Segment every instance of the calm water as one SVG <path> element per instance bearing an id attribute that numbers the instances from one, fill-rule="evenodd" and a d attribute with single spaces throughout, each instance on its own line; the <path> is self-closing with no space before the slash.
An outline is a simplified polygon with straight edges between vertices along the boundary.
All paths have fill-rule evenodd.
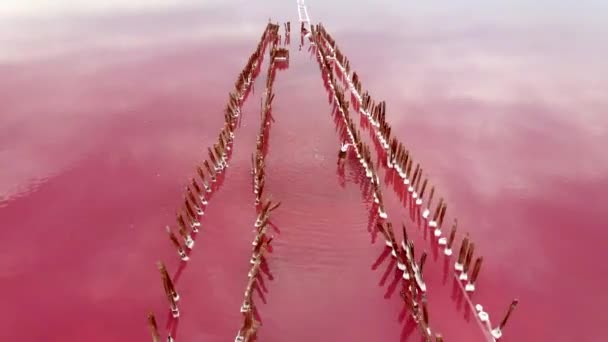
<path id="1" fill-rule="evenodd" d="M 268 19 L 297 22 L 296 2 L 182 1 L 81 2 L 77 7 L 64 0 L 47 5 L 11 0 L 0 9 L 0 288 L 6 293 L 0 319 L 1 337 L 21 341 L 148 340 L 145 313 L 152 309 L 164 326 L 166 307 L 154 262 L 163 259 L 173 273 L 179 265 L 163 230 L 172 221 L 185 184 L 221 126 L 226 95 L 253 49 Z M 514 296 L 521 302 L 505 331 L 504 341 L 602 341 L 604 336 L 607 276 L 603 201 L 608 190 L 607 132 L 608 86 L 606 5 L 588 0 L 572 7 L 564 1 L 549 4 L 458 2 L 443 6 L 384 1 L 358 5 L 308 0 L 310 19 L 324 22 L 374 98 L 387 100 L 387 115 L 396 135 L 411 148 L 449 204 L 447 222 L 458 216 L 461 233 L 469 231 L 484 262 L 474 302 L 481 303 L 497 322 Z M 410 331 L 399 297 L 399 284 L 383 245 L 368 230 L 370 202 L 362 197 L 361 169 L 350 159 L 342 175 L 335 166 L 339 141 L 317 63 L 305 49 L 298 51 L 299 34 L 292 34 L 290 67 L 277 72 L 267 171 L 267 191 L 284 203 L 275 215 L 274 247 L 264 284 L 267 291 L 255 295 L 263 324 L 258 337 L 264 341 L 420 341 L 417 331 Z M 244 109 L 229 170 L 210 204 L 190 262 L 179 275 L 182 315 L 177 331 L 177 341 L 225 341 L 234 338 L 240 323 L 239 309 L 245 284 L 255 215 L 250 187 L 249 162 L 259 124 L 259 103 L 265 75 L 266 62 Z M 389 185 L 384 191 L 391 220 L 407 223 L 418 249 L 431 253 L 426 272 L 432 326 L 450 341 L 484 341 L 484 336 L 465 304 L 452 296 L 453 282 L 425 233 L 413 223 Z"/>

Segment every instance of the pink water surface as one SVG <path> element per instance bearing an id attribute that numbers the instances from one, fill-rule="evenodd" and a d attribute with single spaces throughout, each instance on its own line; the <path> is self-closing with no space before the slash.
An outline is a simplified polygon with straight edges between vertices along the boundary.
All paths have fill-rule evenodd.
<path id="1" fill-rule="evenodd" d="M 64 1 L 45 9 L 12 0 L 0 14 L 0 288 L 4 294 L 0 336 L 5 340 L 36 341 L 149 340 L 144 314 L 151 309 L 164 326 L 167 310 L 154 262 L 162 259 L 174 273 L 180 264 L 162 229 L 172 223 L 187 180 L 222 126 L 222 110 L 233 83 L 269 19 L 297 22 L 296 2 L 175 2 L 171 5 L 152 2 L 64 5 Z M 485 261 L 473 302 L 482 303 L 496 322 L 516 296 L 521 302 L 505 331 L 504 341 L 604 341 L 607 276 L 603 201 L 608 190 L 608 158 L 602 147 L 607 141 L 607 30 L 601 16 L 607 5 L 591 1 L 572 6 L 560 0 L 549 8 L 520 1 L 502 5 L 486 3 L 414 4 L 387 1 L 353 5 L 309 0 L 311 20 L 324 22 L 374 98 L 387 100 L 387 117 L 396 135 L 409 146 L 449 204 L 448 218 L 458 217 L 462 232 L 469 232 Z M 335 165 L 339 142 L 317 62 L 305 49 L 298 51 L 299 35 L 293 33 L 289 69 L 277 71 L 267 165 L 267 191 L 283 204 L 273 217 L 275 239 L 263 292 L 254 294 L 263 324 L 259 332 L 260 341 L 419 341 L 419 334 L 408 325 L 399 296 L 399 284 L 381 241 L 368 231 L 370 200 L 363 197 L 361 171 L 354 159 L 348 159 L 342 175 Z M 265 74 L 265 63 L 243 112 L 229 169 L 210 203 L 189 264 L 181 270 L 177 286 L 182 298 L 177 341 L 232 341 L 241 323 L 239 309 L 246 280 L 255 214 L 250 184 L 249 163 L 259 125 L 259 105 Z M 431 253 L 426 272 L 432 326 L 450 341 L 484 341 L 482 332 L 464 304 L 452 299 L 453 284 L 440 252 L 435 259 L 429 237 L 410 220 L 397 195 L 387 185 L 384 189 L 391 220 L 408 224 L 418 250 Z"/>

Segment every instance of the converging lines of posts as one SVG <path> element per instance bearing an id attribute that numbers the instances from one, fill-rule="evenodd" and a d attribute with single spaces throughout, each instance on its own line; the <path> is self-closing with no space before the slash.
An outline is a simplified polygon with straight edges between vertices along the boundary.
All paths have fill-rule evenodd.
<path id="1" fill-rule="evenodd" d="M 275 120 L 272 116 L 272 102 L 274 98 L 273 87 L 275 76 L 275 72 L 278 66 L 288 62 L 288 50 L 280 46 L 279 25 L 271 24 L 272 30 L 270 56 L 270 61 L 267 71 L 266 87 L 262 97 L 260 128 L 256 140 L 256 149 L 252 157 L 252 178 L 254 198 L 257 215 L 254 225 L 254 239 L 252 243 L 253 247 L 250 261 L 251 267 L 247 275 L 248 279 L 244 294 L 243 302 L 240 310 L 243 315 L 243 322 L 235 338 L 235 342 L 251 341 L 255 339 L 257 331 L 260 325 L 260 314 L 251 295 L 256 288 L 260 294 L 264 291 L 263 286 L 260 285 L 262 281 L 262 273 L 269 273 L 266 256 L 271 249 L 271 242 L 274 237 L 267 233 L 270 224 L 270 214 L 280 206 L 280 202 L 274 203 L 264 191 L 265 175 L 265 158 L 269 142 L 268 138 L 271 124 Z M 290 24 L 286 23 L 285 27 L 286 33 L 286 42 L 288 42 Z"/>
<path id="2" fill-rule="evenodd" d="M 498 325 L 493 325 L 488 314 L 480 304 L 474 305 L 470 294 L 477 290 L 477 283 L 484 258 L 475 254 L 475 244 L 468 233 L 463 237 L 457 252 L 455 246 L 459 221 L 454 217 L 449 234 L 444 234 L 447 212 L 447 201 L 441 197 L 434 206 L 433 199 L 438 196 L 421 163 L 414 160 L 412 151 L 395 136 L 386 117 L 386 102 L 374 100 L 368 91 L 364 91 L 358 74 L 351 71 L 349 60 L 340 50 L 335 40 L 321 24 L 310 25 L 310 18 L 304 0 L 297 0 L 301 48 L 306 37 L 318 65 L 323 82 L 328 93 L 339 140 L 338 167 L 350 156 L 360 175 L 363 199 L 372 198 L 369 221 L 374 241 L 376 232 L 384 237 L 386 248 L 382 248 L 385 257 L 392 256 L 390 268 L 395 270 L 395 284 L 401 283 L 400 299 L 414 329 L 414 323 L 426 341 L 443 341 L 443 336 L 430 321 L 431 314 L 427 304 L 432 295 L 424 279 L 428 253 L 416 248 L 405 224 L 401 223 L 402 239 L 397 238 L 399 227 L 389 220 L 379 173 L 383 172 L 386 176 L 384 186 L 393 188 L 405 208 L 409 208 L 411 218 L 426 232 L 432 232 L 432 243 L 441 246 L 447 262 L 453 263 L 453 276 L 490 340 L 501 339 L 506 323 L 519 302 L 513 299 L 506 314 Z M 269 274 L 268 259 L 272 252 L 272 242 L 275 237 L 268 231 L 274 226 L 270 219 L 272 214 L 282 203 L 274 200 L 266 187 L 266 169 L 271 127 L 275 119 L 272 107 L 275 96 L 273 88 L 277 72 L 289 67 L 289 51 L 286 47 L 290 42 L 291 27 L 289 22 L 284 24 L 285 38 L 284 43 L 279 33 L 280 25 L 269 22 L 229 95 L 223 114 L 225 120 L 215 143 L 207 148 L 207 157 L 195 167 L 194 175 L 187 180 L 182 201 L 176 213 L 176 225 L 165 227 L 166 233 L 181 262 L 177 271 L 172 277 L 163 261 L 158 261 L 157 265 L 168 310 L 166 330 L 161 332 L 154 313 L 148 313 L 148 325 L 154 342 L 174 341 L 180 313 L 179 276 L 191 259 L 198 234 L 208 227 L 202 222 L 209 203 L 222 185 L 234 147 L 234 139 L 241 115 L 241 109 L 258 74 L 268 46 L 270 59 L 260 105 L 260 122 L 251 159 L 251 188 L 247 185 L 247 192 L 252 191 L 255 211 L 254 233 L 246 283 L 241 306 L 242 321 L 234 342 L 255 341 L 262 321 L 253 294 L 256 290 L 264 302 L 263 274 Z M 360 114 L 362 119 L 360 127 L 351 115 L 351 109 Z M 362 131 L 367 131 L 371 139 L 369 145 L 365 140 Z M 391 212 L 393 218 L 398 215 Z"/>
<path id="3" fill-rule="evenodd" d="M 196 167 L 196 175 L 190 179 L 186 189 L 183 206 L 177 215 L 178 237 L 168 225 L 166 228 L 169 238 L 181 261 L 179 274 L 190 259 L 190 253 L 194 247 L 196 235 L 202 228 L 201 219 L 214 192 L 218 190 L 224 172 L 227 168 L 233 145 L 234 135 L 242 106 L 259 71 L 267 45 L 270 44 L 270 62 L 267 73 L 266 87 L 262 101 L 260 128 L 256 141 L 256 151 L 252 157 L 253 190 L 255 197 L 257 216 L 254 226 L 255 234 L 250 262 L 252 266 L 248 274 L 248 280 L 240 310 L 243 315 L 243 322 L 234 341 L 250 341 L 254 339 L 259 325 L 259 316 L 252 298 L 252 291 L 258 286 L 259 270 L 267 266 L 265 257 L 273 238 L 267 234 L 271 212 L 278 208 L 281 203 L 274 203 L 269 197 L 265 199 L 264 184 L 264 158 L 267 151 L 269 129 L 272 121 L 272 103 L 274 96 L 272 87 L 277 69 L 285 69 L 288 65 L 289 51 L 280 45 L 279 24 L 268 23 L 257 47 L 235 83 L 235 90 L 229 94 L 229 100 L 224 112 L 225 120 L 224 126 L 220 132 L 217 143 L 208 148 L 208 158 Z M 164 292 L 168 302 L 171 320 L 176 323 L 181 315 L 177 302 L 182 299 L 175 288 L 176 278 L 170 276 L 164 263 L 158 262 L 157 266 L 159 270 Z M 153 341 L 160 341 L 161 335 L 155 315 L 149 312 L 148 323 Z M 166 341 L 174 341 L 176 325 L 169 321 Z M 289 43 L 290 23 L 285 23 L 285 44 Z"/>
<path id="4" fill-rule="evenodd" d="M 422 254 L 419 263 L 415 257 L 413 243 L 407 240 L 407 235 L 403 225 L 404 239 L 401 244 L 397 243 L 392 224 L 388 219 L 388 215 L 384 206 L 380 181 L 373 163 L 369 146 L 361 138 L 361 134 L 349 114 L 349 102 L 345 99 L 344 92 L 336 82 L 334 71 L 328 58 L 329 52 L 326 46 L 322 43 L 318 25 L 311 27 L 309 38 L 314 44 L 318 63 L 327 89 L 331 93 L 334 106 L 333 115 L 338 115 L 342 118 L 338 133 L 342 137 L 346 136 L 349 140 L 342 143 L 339 154 L 340 159 L 344 159 L 349 149 L 354 152 L 369 181 L 372 191 L 374 202 L 377 207 L 377 216 L 372 218 L 376 228 L 382 233 L 393 257 L 397 260 L 396 266 L 403 272 L 403 278 L 406 282 L 401 295 L 409 306 L 413 318 L 423 335 L 430 339 L 434 334 L 429 321 L 429 311 L 427 305 L 427 289 L 422 275 L 427 253 Z M 442 338 L 440 334 L 436 334 L 438 339 Z"/>
<path id="5" fill-rule="evenodd" d="M 348 58 L 341 52 L 333 38 L 325 29 L 321 23 L 311 28 L 313 35 L 313 40 L 327 69 L 334 67 L 339 71 L 344 84 L 350 91 L 354 104 L 354 108 L 368 121 L 369 125 L 363 125 L 364 129 L 368 129 L 377 147 L 377 152 L 380 159 L 386 161 L 380 164 L 389 172 L 393 172 L 401 178 L 404 187 L 409 195 L 412 210 L 418 211 L 420 207 L 424 206 L 421 216 L 426 224 L 423 228 L 432 230 L 438 244 L 444 247 L 444 254 L 449 258 L 453 253 L 453 246 L 457 231 L 458 221 L 455 217 L 448 236 L 443 236 L 442 227 L 446 216 L 447 204 L 444 198 L 440 198 L 434 209 L 432 204 L 435 193 L 435 186 L 431 187 L 427 201 L 425 199 L 426 191 L 430 183 L 427 177 L 423 177 L 423 167 L 418 161 L 413 169 L 414 160 L 409 149 L 394 136 L 391 136 L 391 127 L 386 118 L 386 103 L 382 101 L 375 102 L 366 90 L 363 94 L 361 81 L 356 72 L 352 72 Z M 477 313 L 477 317 L 485 328 L 490 338 L 496 340 L 502 337 L 502 331 L 508 319 L 518 303 L 517 299 L 513 300 L 505 316 L 497 326 L 492 326 L 488 312 L 484 312 L 482 304 L 473 304 L 468 294 L 476 290 L 475 284 L 478 278 L 483 261 L 483 257 L 474 258 L 475 245 L 467 233 L 462 241 L 457 260 L 454 263 L 454 275 L 470 304 Z M 408 240 L 404 226 L 404 244 Z M 404 279 L 408 272 L 407 265 L 404 271 Z M 331 85 L 332 90 L 337 86 Z M 332 84 L 334 78 L 332 73 Z"/>
<path id="6" fill-rule="evenodd" d="M 180 267 L 177 274 L 181 273 L 190 259 L 190 254 L 194 247 L 197 234 L 203 228 L 201 221 L 206 208 L 214 193 L 218 190 L 227 168 L 233 146 L 233 142 L 242 106 L 258 73 L 268 43 L 275 40 L 277 26 L 269 23 L 266 27 L 258 44 L 235 83 L 235 89 L 229 93 L 229 99 L 224 111 L 225 122 L 219 133 L 217 142 L 208 148 L 208 157 L 201 164 L 196 166 L 196 174 L 189 180 L 185 190 L 184 200 L 176 216 L 179 238 L 168 225 L 165 229 L 181 261 Z M 164 291 L 169 308 L 171 320 L 167 325 L 166 341 L 173 341 L 176 334 L 177 321 L 181 313 L 179 309 L 178 302 L 183 299 L 176 290 L 177 275 L 172 278 L 163 262 L 158 262 L 158 266 Z M 153 341 L 160 341 L 161 335 L 154 313 L 148 313 L 148 323 Z"/>

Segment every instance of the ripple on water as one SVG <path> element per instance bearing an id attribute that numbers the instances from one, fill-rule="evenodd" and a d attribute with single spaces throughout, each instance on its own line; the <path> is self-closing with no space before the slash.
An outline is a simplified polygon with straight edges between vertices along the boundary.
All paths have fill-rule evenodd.
<path id="1" fill-rule="evenodd" d="M 21 184 L 15 185 L 4 193 L 0 194 L 0 209 L 8 206 L 10 202 L 17 200 L 17 199 L 25 197 L 37 191 L 41 186 L 49 181 L 56 176 L 62 172 L 58 171 L 54 173 L 41 178 L 30 179 L 25 182 Z"/>

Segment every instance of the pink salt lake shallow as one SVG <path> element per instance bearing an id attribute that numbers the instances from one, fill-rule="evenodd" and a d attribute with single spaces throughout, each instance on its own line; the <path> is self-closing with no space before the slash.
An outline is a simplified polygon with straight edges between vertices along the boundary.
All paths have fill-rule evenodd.
<path id="1" fill-rule="evenodd" d="M 299 51 L 296 2 L 208 2 L 182 1 L 80 2 L 76 6 L 64 0 L 47 4 L 10 0 L 0 10 L 0 287 L 5 295 L 0 320 L 0 337 L 17 341 L 149 341 L 145 313 L 154 311 L 164 333 L 168 310 L 154 262 L 164 260 L 173 274 L 180 265 L 163 228 L 172 223 L 187 181 L 221 128 L 227 95 L 269 20 L 293 22 L 289 69 L 277 71 L 266 171 L 266 191 L 283 204 L 273 215 L 275 239 L 263 296 L 254 295 L 263 324 L 258 333 L 259 341 L 420 341 L 420 335 L 404 316 L 397 276 L 381 240 L 368 232 L 369 200 L 361 198 L 361 170 L 353 157 L 346 161 L 344 176 L 337 172 L 336 159 L 340 145 L 316 60 L 305 50 Z M 308 0 L 311 21 L 324 23 L 375 100 L 387 100 L 387 117 L 396 135 L 409 147 L 449 205 L 447 222 L 459 217 L 458 247 L 463 233 L 468 231 L 484 261 L 473 303 L 482 303 L 494 322 L 500 321 L 513 297 L 521 300 L 504 332 L 503 341 L 604 341 L 607 276 L 603 200 L 608 188 L 608 158 L 602 147 L 607 141 L 607 26 L 601 17 L 607 6 L 598 1 L 572 5 L 562 0 L 548 6 L 517 1 L 502 5 L 483 2 L 448 4 L 408 4 L 392 1 L 357 4 Z M 176 284 L 181 296 L 177 341 L 232 341 L 242 321 L 239 311 L 246 280 L 255 217 L 249 165 L 259 125 L 259 103 L 265 81 L 266 59 L 243 111 L 229 170 L 209 204 L 191 259 Z M 453 277 L 444 273 L 444 256 L 439 252 L 435 258 L 429 232 L 416 226 L 390 186 L 383 187 L 388 215 L 398 229 L 405 222 L 419 254 L 426 249 L 430 256 L 425 267 L 431 326 L 449 341 L 483 341 L 487 340 L 465 302 L 453 298 Z"/>

